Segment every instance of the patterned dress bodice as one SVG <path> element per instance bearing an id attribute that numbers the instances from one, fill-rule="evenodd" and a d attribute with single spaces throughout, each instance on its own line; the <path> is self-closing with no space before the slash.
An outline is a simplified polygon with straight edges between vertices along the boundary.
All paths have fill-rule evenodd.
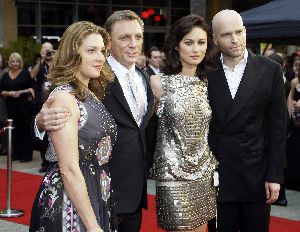
<path id="1" fill-rule="evenodd" d="M 161 75 L 161 79 L 163 91 L 158 107 L 157 114 L 159 118 L 156 149 L 154 157 L 154 178 L 159 181 L 190 180 L 196 180 L 201 178 L 206 175 L 211 175 L 211 172 L 215 169 L 217 162 L 211 153 L 208 145 L 207 138 L 211 116 L 211 110 L 207 96 L 207 85 L 197 77 L 190 77 L 178 75 L 166 76 L 168 75 Z"/>
<path id="2" fill-rule="evenodd" d="M 111 115 L 107 111 L 102 103 L 98 100 L 91 94 L 89 94 L 84 102 L 77 100 L 77 102 L 80 112 L 80 118 L 78 122 L 78 138 L 79 158 L 79 162 L 82 164 L 89 165 L 91 171 L 96 160 L 92 157 L 96 156 L 97 160 L 100 165 L 107 163 L 111 157 L 111 152 L 112 144 L 116 141 L 117 131 L 116 125 Z M 49 147 L 47 151 L 46 158 L 49 162 L 56 162 L 57 160 L 53 145 L 51 141 L 51 136 L 49 136 Z M 64 85 L 56 88 L 51 92 L 51 95 L 58 91 L 64 90 L 65 91 L 72 92 L 72 87 L 68 85 Z"/>

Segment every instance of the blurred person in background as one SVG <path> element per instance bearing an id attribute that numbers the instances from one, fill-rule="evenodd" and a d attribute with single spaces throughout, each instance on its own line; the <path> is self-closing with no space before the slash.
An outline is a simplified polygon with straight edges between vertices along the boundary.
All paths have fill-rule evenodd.
<path id="1" fill-rule="evenodd" d="M 292 67 L 295 74 L 295 77 L 298 77 L 299 66 L 300 62 L 300 51 L 297 51 L 292 54 L 293 63 L 293 67 Z"/>
<path id="2" fill-rule="evenodd" d="M 300 167 L 300 147 L 299 143 L 300 139 L 300 66 L 298 61 L 296 57 L 296 63 L 298 63 L 298 68 L 296 72 L 295 72 L 296 76 L 291 82 L 291 87 L 290 94 L 288 100 L 289 112 L 291 116 L 290 131 L 290 135 L 287 141 L 287 158 L 288 164 L 286 176 L 286 186 L 287 188 L 300 191 L 300 177 L 299 173 Z M 298 56 L 299 60 L 300 62 L 300 56 Z M 295 61 L 294 64 L 295 65 Z"/>
<path id="3" fill-rule="evenodd" d="M 0 131 L 5 125 L 5 123 L 7 119 L 7 115 L 5 103 L 4 99 L 0 93 Z M 3 133 L 0 132 L 0 155 L 5 155 L 7 151 L 7 138 L 5 131 L 1 132 Z M 3 55 L 0 52 L 0 81 L 1 81 L 3 74 L 9 70 L 5 67 L 5 63 Z"/>
<path id="4" fill-rule="evenodd" d="M 281 183 L 279 195 L 278 199 L 272 204 L 274 205 L 285 206 L 287 205 L 287 201 L 285 191 L 285 178 L 282 183 Z M 284 61 L 283 56 L 281 53 L 277 53 L 275 52 L 271 54 L 267 57 L 269 58 L 280 64 L 283 69 Z M 289 95 L 290 89 L 290 83 L 285 76 L 285 75 L 282 76 L 284 83 L 285 97 L 287 101 Z M 288 108 L 287 111 L 287 139 L 289 135 L 289 122 L 290 120 L 288 114 Z"/>
<path id="5" fill-rule="evenodd" d="M 141 53 L 138 58 L 136 64 L 141 70 L 144 70 L 146 68 L 146 64 L 147 60 L 145 54 L 143 53 Z"/>
<path id="6" fill-rule="evenodd" d="M 291 81 L 295 76 L 295 74 L 293 70 L 293 57 L 291 54 L 290 56 L 286 56 L 284 59 L 284 63 L 283 67 L 284 75 L 287 79 L 290 83 Z"/>
<path id="7" fill-rule="evenodd" d="M 4 73 L 7 72 L 8 72 L 8 68 L 6 66 L 4 58 L 1 52 L 0 55 L 0 80 L 1 80 Z"/>
<path id="8" fill-rule="evenodd" d="M 150 119 L 148 124 L 146 128 L 146 132 L 147 154 L 147 160 L 148 178 L 152 178 L 153 172 L 152 166 L 153 164 L 153 158 L 156 147 L 157 136 L 158 122 L 158 118 L 155 112 Z M 157 47 L 153 46 L 149 49 L 149 50 L 147 54 L 148 65 L 146 67 L 146 71 L 149 77 L 153 75 L 157 75 L 160 71 L 162 59 L 161 58 L 161 52 Z"/>
<path id="9" fill-rule="evenodd" d="M 36 66 L 36 64 L 41 63 L 41 60 L 42 58 L 40 53 L 37 53 L 35 56 L 34 60 L 34 64 L 29 67 L 28 68 L 29 72 L 31 72 L 32 68 Z"/>
<path id="10" fill-rule="evenodd" d="M 33 78 L 34 78 L 36 83 L 35 86 L 36 97 L 35 102 L 35 113 L 39 112 L 41 108 L 44 101 L 43 96 L 44 90 L 47 84 L 47 82 L 46 82 L 49 69 L 53 62 L 53 56 L 55 53 L 53 46 L 50 42 L 46 42 L 42 44 L 40 52 L 40 57 L 36 56 L 35 58 L 35 62 L 36 62 L 32 67 L 30 73 L 32 77 Z"/>
<path id="11" fill-rule="evenodd" d="M 147 56 L 148 64 L 146 68 L 146 71 L 150 77 L 152 75 L 157 75 L 160 71 L 160 67 L 162 58 L 161 57 L 161 53 L 159 49 L 156 47 L 154 46 L 150 48 L 147 54 Z"/>
<path id="12" fill-rule="evenodd" d="M 46 42 L 42 44 L 39 56 L 37 55 L 35 58 L 35 63 L 32 67 L 30 71 L 31 75 L 35 80 L 35 89 L 36 97 L 34 103 L 34 114 L 37 114 L 41 110 L 44 100 L 44 93 L 47 87 L 47 76 L 50 68 L 53 63 L 53 56 L 55 53 L 53 46 L 50 42 Z M 45 156 L 48 145 L 48 137 L 46 134 L 42 140 L 34 139 L 34 149 L 39 150 L 42 162 L 39 171 L 41 173 L 46 172 L 46 171 L 50 163 L 46 160 Z"/>
<path id="13" fill-rule="evenodd" d="M 23 60 L 20 54 L 15 52 L 10 55 L 8 62 L 9 71 L 4 74 L 0 82 L 0 92 L 3 97 L 5 97 L 8 118 L 13 119 L 13 124 L 14 126 L 12 142 L 13 147 L 12 160 L 20 160 L 20 162 L 27 162 L 32 160 L 32 147 L 31 126 L 33 114 L 32 113 L 32 103 L 34 96 L 34 81 L 31 77 L 29 72 L 27 69 L 23 69 Z"/>

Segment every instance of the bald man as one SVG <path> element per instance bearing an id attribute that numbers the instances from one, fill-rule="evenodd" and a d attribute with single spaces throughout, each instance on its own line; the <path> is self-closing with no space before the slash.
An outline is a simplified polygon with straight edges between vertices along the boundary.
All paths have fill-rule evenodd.
<path id="1" fill-rule="evenodd" d="M 270 204 L 278 198 L 280 184 L 283 179 L 286 126 L 286 108 L 281 68 L 279 64 L 274 62 L 267 58 L 253 54 L 246 49 L 246 31 L 241 16 L 233 10 L 222 10 L 214 16 L 212 23 L 214 44 L 220 49 L 220 55 L 217 60 L 218 69 L 209 74 L 208 81 L 208 87 L 209 99 L 213 113 L 210 126 L 209 144 L 213 153 L 219 161 L 219 175 L 218 212 L 217 218 L 218 222 L 218 232 L 265 232 L 269 229 Z"/>

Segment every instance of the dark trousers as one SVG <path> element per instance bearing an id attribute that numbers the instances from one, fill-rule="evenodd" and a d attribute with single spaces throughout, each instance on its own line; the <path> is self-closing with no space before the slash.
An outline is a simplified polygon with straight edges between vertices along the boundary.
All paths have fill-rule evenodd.
<path id="1" fill-rule="evenodd" d="M 218 203 L 217 218 L 217 222 L 218 232 L 268 232 L 269 231 L 270 213 L 270 205 L 267 205 L 264 200 L 259 202 L 233 203 Z"/>
<path id="2" fill-rule="evenodd" d="M 117 214 L 118 232 L 139 232 L 141 227 L 142 217 L 142 209 L 140 206 L 135 212 L 131 213 L 121 214 Z"/>

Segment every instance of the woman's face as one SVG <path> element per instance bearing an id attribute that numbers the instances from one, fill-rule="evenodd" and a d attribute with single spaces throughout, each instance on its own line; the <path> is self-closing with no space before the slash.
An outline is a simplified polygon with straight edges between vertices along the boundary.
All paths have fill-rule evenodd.
<path id="1" fill-rule="evenodd" d="M 21 64 L 20 60 L 14 57 L 13 57 L 9 60 L 10 66 L 10 68 L 13 70 L 19 70 L 21 68 Z"/>
<path id="2" fill-rule="evenodd" d="M 298 76 L 298 72 L 300 65 L 300 56 L 296 56 L 294 59 L 293 67 L 293 71 L 294 71 L 296 78 Z"/>
<path id="3" fill-rule="evenodd" d="M 194 27 L 189 33 L 185 35 L 179 43 L 178 49 L 179 57 L 181 61 L 183 67 L 188 67 L 197 66 L 203 59 L 206 53 L 207 47 L 207 33 L 202 28 L 198 27 Z"/>
<path id="4" fill-rule="evenodd" d="M 97 78 L 100 76 L 100 72 L 102 68 L 105 61 L 105 57 L 104 53 L 105 51 L 105 47 L 102 36 L 99 34 L 94 33 L 89 35 L 82 41 L 81 47 L 80 45 L 79 49 L 79 53 L 81 57 L 81 63 L 79 68 L 78 77 L 79 78 L 84 82 L 92 78 Z"/>

